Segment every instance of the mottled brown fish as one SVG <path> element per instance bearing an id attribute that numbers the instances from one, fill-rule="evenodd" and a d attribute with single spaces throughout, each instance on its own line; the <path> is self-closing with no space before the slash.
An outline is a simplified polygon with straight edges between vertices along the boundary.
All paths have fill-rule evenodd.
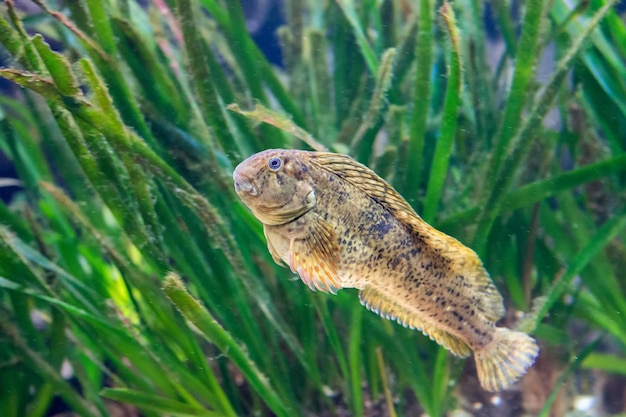
<path id="1" fill-rule="evenodd" d="M 384 317 L 421 331 L 457 356 L 466 357 L 473 351 L 481 384 L 488 391 L 504 390 L 521 377 L 533 363 L 539 351 L 536 341 L 526 334 L 494 326 L 504 313 L 502 299 L 475 252 L 424 222 L 395 190 L 371 170 L 347 156 L 339 154 L 276 149 L 258 153 L 244 161 L 234 170 L 235 189 L 242 200 L 263 224 L 269 250 L 274 260 L 281 265 L 283 261 L 313 290 L 333 293 L 342 288 L 358 288 L 362 305 Z"/>

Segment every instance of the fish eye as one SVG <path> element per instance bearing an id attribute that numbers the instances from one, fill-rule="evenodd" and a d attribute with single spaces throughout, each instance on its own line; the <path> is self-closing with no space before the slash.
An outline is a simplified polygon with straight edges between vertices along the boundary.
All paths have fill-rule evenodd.
<path id="1" fill-rule="evenodd" d="M 268 160 L 268 166 L 272 171 L 276 171 L 279 170 L 282 164 L 282 162 L 280 158 L 276 157 L 273 157 Z"/>

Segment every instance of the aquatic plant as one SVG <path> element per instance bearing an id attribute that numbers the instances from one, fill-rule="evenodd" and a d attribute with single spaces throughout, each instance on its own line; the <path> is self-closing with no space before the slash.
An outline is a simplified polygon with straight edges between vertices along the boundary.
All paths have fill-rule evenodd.
<path id="1" fill-rule="evenodd" d="M 559 389 L 575 374 L 595 384 L 590 368 L 616 379 L 626 375 L 625 187 L 626 155 L 626 30 L 613 1 L 589 0 L 574 7 L 567 0 L 514 2 L 364 0 L 284 1 L 285 25 L 278 30 L 284 66 L 273 67 L 249 35 L 241 2 L 224 0 L 156 0 L 145 4 L 127 0 L 35 1 L 42 9 L 23 11 L 10 0 L 1 5 L 0 37 L 5 59 L 0 76 L 9 81 L 0 100 L 0 150 L 12 161 L 21 185 L 11 202 L 0 205 L 0 416 L 46 416 L 60 402 L 80 416 L 110 416 L 124 404 L 127 414 L 195 416 L 376 414 L 441 416 L 458 406 L 503 416 L 523 400 L 527 413 L 544 415 L 571 406 Z M 541 358 L 516 391 L 503 393 L 498 408 L 463 368 L 473 365 L 453 358 L 423 336 L 364 311 L 352 293 L 341 292 L 335 297 L 311 292 L 270 259 L 260 225 L 235 197 L 230 176 L 234 165 L 253 152 L 270 147 L 305 148 L 315 145 L 350 154 L 388 179 L 429 222 L 477 250 L 507 302 L 506 325 L 531 332 L 542 344 Z M 496 43 L 485 30 L 484 14 L 492 16 L 501 35 Z"/>

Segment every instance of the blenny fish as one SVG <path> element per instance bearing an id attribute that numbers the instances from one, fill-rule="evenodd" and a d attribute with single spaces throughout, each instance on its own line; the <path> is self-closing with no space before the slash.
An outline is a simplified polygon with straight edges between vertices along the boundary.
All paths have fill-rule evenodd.
<path id="1" fill-rule="evenodd" d="M 519 379 L 533 363 L 539 351 L 536 341 L 526 334 L 494 325 L 504 314 L 503 301 L 476 253 L 456 240 L 427 224 L 393 188 L 373 171 L 348 156 L 334 153 L 274 149 L 256 153 L 238 165 L 233 174 L 235 189 L 240 198 L 263 225 L 269 251 L 275 262 L 288 265 L 310 289 L 335 294 L 340 288 L 357 288 L 362 305 L 383 317 L 420 331 L 459 357 L 467 357 L 473 351 L 479 380 L 484 389 L 491 391 L 506 389 Z"/>

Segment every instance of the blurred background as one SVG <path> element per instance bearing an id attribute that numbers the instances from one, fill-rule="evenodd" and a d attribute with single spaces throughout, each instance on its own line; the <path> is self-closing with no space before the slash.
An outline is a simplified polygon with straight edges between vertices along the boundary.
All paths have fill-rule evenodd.
<path id="1" fill-rule="evenodd" d="M 626 1 L 336 0 L 332 1 L 126 0 L 41 1 L 16 0 L 0 3 L 0 416 L 614 416 L 626 414 L 626 174 Z M 540 342 L 541 356 L 520 383 L 501 393 L 488 393 L 478 387 L 473 361 L 455 358 L 424 336 L 364 310 L 354 290 L 343 290 L 336 296 L 311 292 L 293 273 L 272 263 L 260 224 L 237 199 L 231 181 L 232 167 L 254 152 L 273 147 L 306 149 L 325 148 L 353 156 L 390 182 L 425 220 L 477 251 L 505 300 L 507 314 L 499 324 L 531 333 Z"/>

